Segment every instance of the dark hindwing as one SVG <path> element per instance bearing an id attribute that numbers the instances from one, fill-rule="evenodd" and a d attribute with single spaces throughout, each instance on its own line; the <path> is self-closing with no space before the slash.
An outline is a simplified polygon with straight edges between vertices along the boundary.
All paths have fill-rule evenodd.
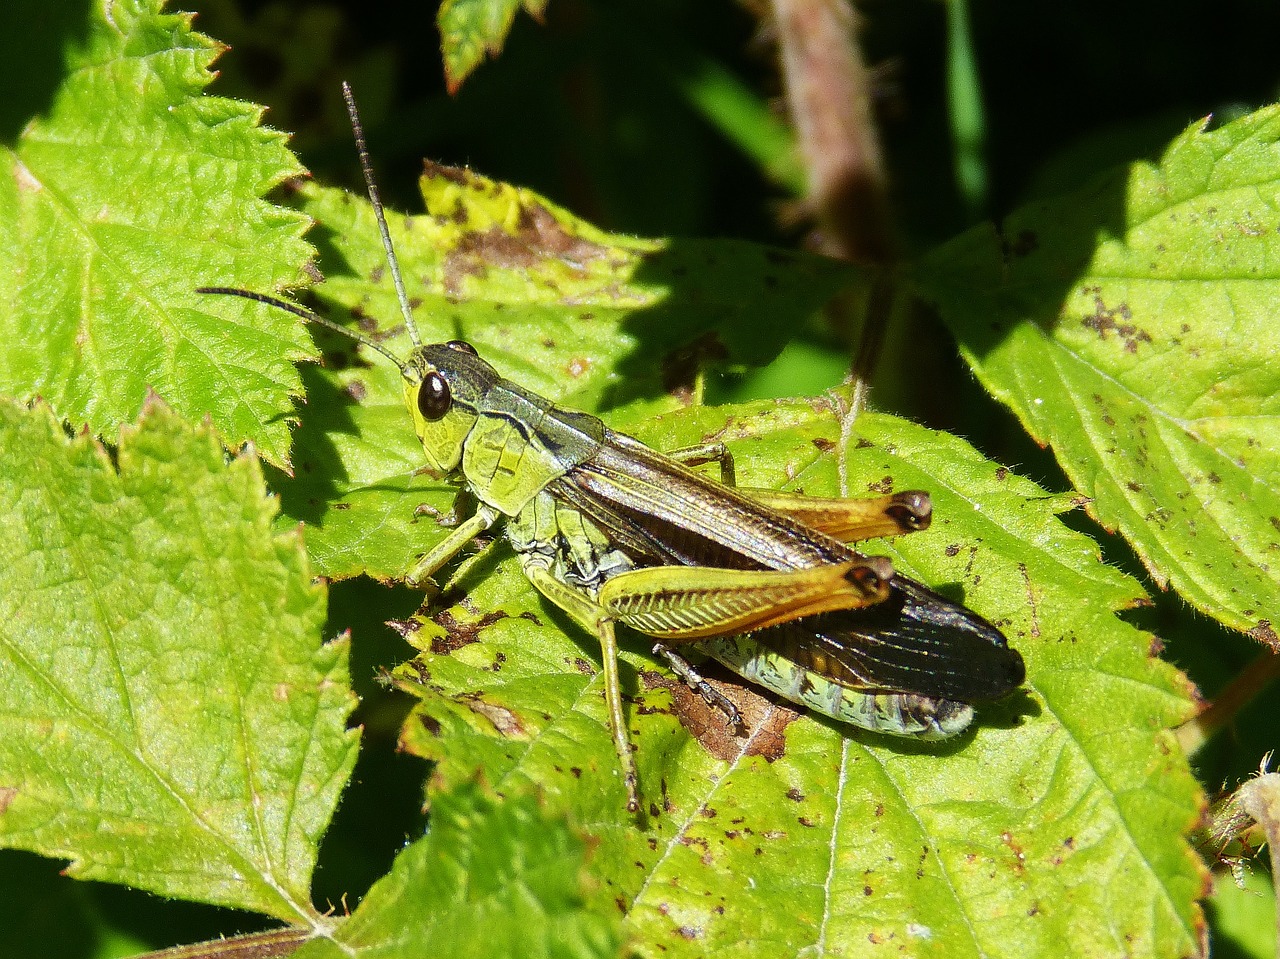
<path id="1" fill-rule="evenodd" d="M 898 575 L 894 580 L 890 599 L 874 607 L 819 615 L 759 631 L 751 638 L 800 665 L 849 687 L 862 690 L 907 692 L 960 702 L 992 700 L 1006 695 L 1021 685 L 1025 677 L 1023 660 L 996 628 L 976 614 L 949 601 L 911 579 Z"/>
<path id="2" fill-rule="evenodd" d="M 548 491 L 560 502 L 581 512 L 632 558 L 636 566 L 683 565 L 736 569 L 795 569 L 848 561 L 861 555 L 849 547 L 754 502 L 742 494 L 683 468 L 631 439 L 606 431 L 605 442 L 595 456 L 548 484 Z M 911 693 L 961 702 L 998 699 L 1020 686 L 1025 676 L 1022 658 L 990 622 L 907 577 L 894 575 L 889 599 L 872 607 L 821 614 L 751 633 L 753 639 L 801 666 L 854 689 Z"/>

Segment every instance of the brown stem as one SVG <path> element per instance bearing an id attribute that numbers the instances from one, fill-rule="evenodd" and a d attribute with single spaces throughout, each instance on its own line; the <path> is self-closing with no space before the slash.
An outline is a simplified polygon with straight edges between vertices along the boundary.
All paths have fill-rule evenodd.
<path id="1" fill-rule="evenodd" d="M 1230 724 L 1244 707 L 1250 702 L 1280 674 L 1280 655 L 1269 651 L 1263 651 L 1201 712 L 1176 730 L 1176 735 L 1186 755 L 1192 755 L 1219 731 Z"/>
<path id="2" fill-rule="evenodd" d="M 178 946 L 141 955 L 135 959 L 275 959 L 290 955 L 305 942 L 314 936 L 314 930 L 291 927 L 212 941 L 198 944 Z"/>
<path id="3" fill-rule="evenodd" d="M 787 99 L 809 176 L 809 201 L 824 230 L 826 253 L 855 262 L 878 265 L 893 262 L 896 252 L 886 178 L 879 141 L 873 118 L 870 79 L 855 40 L 855 18 L 846 0 L 773 0 Z"/>

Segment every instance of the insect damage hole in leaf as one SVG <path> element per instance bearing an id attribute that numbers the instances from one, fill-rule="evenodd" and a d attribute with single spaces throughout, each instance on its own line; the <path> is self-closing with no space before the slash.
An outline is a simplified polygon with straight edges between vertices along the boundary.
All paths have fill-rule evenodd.
<path id="1" fill-rule="evenodd" d="M 274 513 L 255 459 L 244 455 L 229 462 L 208 426 L 192 430 L 153 397 L 137 426 L 123 429 L 114 466 L 101 446 L 84 433 L 69 441 L 47 409 L 0 404 L 0 447 L 8 451 L 0 488 L 0 544 L 10 559 L 0 572 L 0 697 L 7 706 L 0 720 L 0 783 L 8 798 L 0 818 L 0 844 L 71 860 L 70 875 L 127 884 L 164 895 L 258 911 L 292 922 L 321 927 L 327 923 L 309 904 L 309 886 L 317 848 L 355 758 L 358 734 L 344 727 L 351 708 L 345 639 L 323 644 L 324 590 L 314 584 L 297 535 L 272 532 Z"/>

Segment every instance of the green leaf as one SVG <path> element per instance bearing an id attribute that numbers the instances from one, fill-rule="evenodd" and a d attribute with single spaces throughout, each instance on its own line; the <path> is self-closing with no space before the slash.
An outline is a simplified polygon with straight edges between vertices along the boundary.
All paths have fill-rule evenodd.
<path id="1" fill-rule="evenodd" d="M 423 702 L 403 735 L 408 748 L 438 762 L 432 788 L 446 789 L 480 771 L 500 794 L 536 786 L 597 838 L 598 909 L 625 908 L 628 935 L 644 955 L 861 954 L 870 944 L 948 957 L 1058 955 L 1067 940 L 1078 955 L 1167 956 L 1194 953 L 1199 940 L 1202 869 L 1182 837 L 1199 814 L 1200 792 L 1168 730 L 1195 710 L 1187 682 L 1171 667 L 1150 657 L 1152 639 L 1113 614 L 1143 598 L 1138 585 L 1099 561 L 1095 545 L 1054 518 L 1069 503 L 982 458 L 960 440 L 883 415 L 863 413 L 842 442 L 838 411 L 822 400 L 680 411 L 634 431 L 658 449 L 722 437 L 735 452 L 741 482 L 827 495 L 837 492 L 842 459 L 850 494 L 921 487 L 933 494 L 936 521 L 929 531 L 868 547 L 906 572 L 957 596 L 999 625 L 1028 662 L 1027 692 L 980 708 L 976 732 L 946 745 L 876 738 L 762 699 L 751 739 L 726 738 L 718 715 L 698 714 L 698 700 L 641 652 L 647 644 L 632 637 L 622 672 L 645 812 L 640 823 L 630 818 L 607 728 L 596 642 L 532 593 L 505 545 L 498 544 L 460 572 L 448 590 L 454 605 L 433 615 L 411 639 L 423 652 L 396 675 Z"/>
<path id="2" fill-rule="evenodd" d="M 390 228 L 424 343 L 466 338 L 504 375 L 571 407 L 590 410 L 633 404 L 669 408 L 675 404 L 664 389 L 689 390 L 698 361 L 711 358 L 758 366 L 774 358 L 791 333 L 841 289 L 862 278 L 857 270 L 826 260 L 734 241 L 658 241 L 606 234 L 527 190 L 496 183 L 470 172 L 432 167 L 422 181 L 428 213 L 414 218 L 390 214 Z M 358 365 L 342 342 L 334 371 L 306 376 L 308 400 L 294 446 L 295 478 L 275 481 L 287 519 L 307 522 L 307 544 L 320 574 L 338 578 L 365 572 L 383 579 L 400 577 L 443 531 L 430 519 L 414 521 L 413 510 L 420 502 L 447 512 L 457 488 L 411 475 L 424 461 L 403 402 L 400 374 L 377 355 Z M 342 191 L 306 187 L 302 208 L 321 225 L 321 266 L 329 278 L 316 292 L 332 316 L 353 313 L 365 333 L 375 335 L 398 357 L 409 350 L 371 208 Z"/>
<path id="3" fill-rule="evenodd" d="M 464 81 L 483 61 L 486 55 L 496 57 L 501 51 L 518 10 L 522 7 L 540 21 L 548 0 L 443 0 L 437 14 L 447 86 L 450 93 L 456 93 Z"/>
<path id="4" fill-rule="evenodd" d="M 530 794 L 497 803 L 474 783 L 464 783 L 452 792 L 438 793 L 432 802 L 429 832 L 399 855 L 389 875 L 375 884 L 354 914 L 332 934 L 332 941 L 318 940 L 297 951 L 297 959 L 357 957 L 361 959 L 413 959 L 425 955 L 460 957 L 616 957 L 620 944 L 618 924 L 611 913 L 587 912 L 583 892 L 583 867 L 586 843 L 559 818 L 548 816 Z"/>
<path id="5" fill-rule="evenodd" d="M 1276 899 L 1273 885 L 1265 874 L 1250 871 L 1245 873 L 1242 887 L 1236 885 L 1228 875 L 1215 876 L 1215 887 L 1210 914 L 1214 935 L 1215 954 L 1233 955 L 1250 959 L 1270 959 L 1276 955 L 1277 942 Z"/>
<path id="6" fill-rule="evenodd" d="M 318 921 L 307 895 L 317 847 L 355 758 L 357 736 L 344 728 L 353 703 L 347 678 L 347 642 L 322 643 L 318 634 L 325 618 L 324 590 L 313 584 L 299 537 L 272 532 L 275 504 L 267 497 L 256 459 L 244 455 L 229 462 L 208 426 L 193 431 L 153 400 L 137 426 L 122 430 L 115 466 L 95 440 L 84 434 L 70 440 L 45 407 L 29 411 L 0 402 L 0 551 L 0 702 L 0 844 L 73 860 L 68 871 L 77 877 L 118 882 L 166 895 L 261 911 L 290 921 Z"/>
<path id="7" fill-rule="evenodd" d="M 987 389 L 1011 406 L 1035 438 L 1051 446 L 1072 483 L 1091 498 L 1090 515 L 1126 536 L 1158 584 L 1170 584 L 1199 609 L 1275 648 L 1274 614 L 1280 603 L 1280 371 L 1274 360 L 1280 348 L 1273 307 L 1280 295 L 1280 144 L 1280 110 L 1272 107 L 1216 130 L 1196 125 L 1172 143 L 1158 165 L 1139 164 L 1114 172 L 1075 193 L 1019 209 L 1003 226 L 1003 242 L 988 229 L 975 230 L 934 253 L 921 268 L 920 282 L 942 311 Z"/>
<path id="8" fill-rule="evenodd" d="M 0 148 L 0 305 L 0 394 L 26 398 L 41 395 L 60 416 L 107 435 L 137 415 L 149 388 L 158 392 L 189 420 L 206 415 L 231 446 L 250 440 L 273 463 L 288 463 L 290 396 L 300 389 L 293 361 L 312 354 L 308 340 L 291 317 L 260 307 L 247 323 L 216 316 L 210 298 L 193 292 L 197 286 L 231 282 L 264 291 L 300 282 L 310 249 L 301 239 L 306 219 L 260 200 L 263 192 L 301 171 L 279 133 L 256 127 L 261 110 L 235 101 L 202 97 L 219 46 L 189 29 L 190 15 L 161 15 L 159 0 L 115 0 L 85 7 L 84 37 L 67 38 L 66 73 L 59 77 L 46 110 L 17 120 L 22 134 Z M 21 36 L 44 21 L 4 23 Z"/>

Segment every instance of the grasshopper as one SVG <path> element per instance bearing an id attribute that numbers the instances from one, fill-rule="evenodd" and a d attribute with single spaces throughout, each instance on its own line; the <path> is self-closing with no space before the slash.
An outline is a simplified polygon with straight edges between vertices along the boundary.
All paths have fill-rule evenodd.
<path id="1" fill-rule="evenodd" d="M 205 287 L 199 291 L 239 296 L 273 305 L 353 339 L 388 358 L 402 374 L 404 400 L 427 461 L 422 471 L 436 478 L 455 477 L 475 509 L 414 565 L 406 580 L 420 584 L 500 520 L 532 586 L 600 641 L 608 719 L 631 812 L 639 808 L 637 775 L 625 724 L 618 669 L 618 623 L 655 639 L 654 652 L 739 727 L 742 719 L 733 703 L 704 681 L 676 649 L 688 645 L 774 693 L 838 721 L 880 733 L 930 740 L 952 737 L 971 725 L 974 702 L 1002 698 L 1024 682 L 1024 662 L 999 631 L 981 616 L 896 572 L 888 558 L 860 554 L 847 543 L 924 529 L 932 517 L 928 493 L 914 491 L 867 499 L 819 499 L 778 491 L 737 488 L 732 456 L 722 444 L 709 444 L 662 454 L 607 426 L 595 416 L 565 408 L 503 377 L 465 341 L 423 344 L 412 317 L 351 91 L 343 84 L 360 160 L 412 348 L 404 361 L 373 340 L 287 301 L 235 288 Z M 718 463 L 720 483 L 691 467 Z"/>

